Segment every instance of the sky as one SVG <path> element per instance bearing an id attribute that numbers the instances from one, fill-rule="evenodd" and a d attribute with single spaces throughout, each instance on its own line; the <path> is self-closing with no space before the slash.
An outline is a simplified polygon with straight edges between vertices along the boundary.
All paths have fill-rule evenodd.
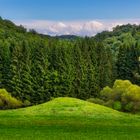
<path id="1" fill-rule="evenodd" d="M 140 0 L 0 0 L 0 16 L 4 18 L 9 19 L 19 25 L 20 24 L 24 25 L 27 28 L 33 28 L 41 33 L 53 35 L 70 34 L 80 35 L 85 36 L 85 35 L 92 36 L 101 31 L 106 30 L 111 30 L 115 26 L 129 23 L 134 24 L 140 24 Z"/>

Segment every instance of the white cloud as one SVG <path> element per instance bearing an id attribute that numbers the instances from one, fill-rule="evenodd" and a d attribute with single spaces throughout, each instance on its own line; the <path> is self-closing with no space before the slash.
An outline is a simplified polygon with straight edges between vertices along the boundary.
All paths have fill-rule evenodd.
<path id="1" fill-rule="evenodd" d="M 21 21 L 16 21 L 14 22 L 18 25 L 21 24 L 27 28 L 28 29 L 35 29 L 37 32 L 54 36 L 57 35 L 66 35 L 70 34 L 72 35 L 89 36 L 93 36 L 98 33 L 104 30 L 112 30 L 112 28 L 118 25 L 129 24 L 127 23 L 136 24 L 140 24 L 140 19 L 130 19 L 126 20 L 99 20 L 81 21 L 55 21 L 43 20 L 39 20 Z"/>

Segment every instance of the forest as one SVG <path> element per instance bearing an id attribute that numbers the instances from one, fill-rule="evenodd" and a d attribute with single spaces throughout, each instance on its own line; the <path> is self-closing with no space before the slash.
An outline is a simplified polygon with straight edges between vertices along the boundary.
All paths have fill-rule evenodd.
<path id="1" fill-rule="evenodd" d="M 17 27 L 12 21 L 0 18 L 0 89 L 5 89 L 4 93 L 5 92 L 9 92 L 12 96 L 21 101 L 26 105 L 32 105 L 36 104 L 43 103 L 57 97 L 72 97 L 86 100 L 94 98 L 94 99 L 98 98 L 102 99 L 101 93 L 105 86 L 112 87 L 114 83 L 117 79 L 125 80 L 129 80 L 131 84 L 135 84 L 140 85 L 140 25 L 129 25 L 131 24 L 116 27 L 111 31 L 105 31 L 96 35 L 97 36 L 91 37 L 65 36 L 58 37 L 60 36 L 52 37 L 47 35 L 43 35 L 38 33 L 33 29 L 29 30 L 25 29 L 22 25 Z"/>

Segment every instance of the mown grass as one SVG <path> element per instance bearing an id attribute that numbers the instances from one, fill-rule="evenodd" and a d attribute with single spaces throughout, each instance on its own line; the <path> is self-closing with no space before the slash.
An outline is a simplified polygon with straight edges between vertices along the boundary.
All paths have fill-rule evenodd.
<path id="1" fill-rule="evenodd" d="M 98 105 L 86 102 L 81 100 L 70 98 L 58 98 L 47 103 L 31 107 L 20 109 L 14 110 L 0 111 L 0 140 L 125 140 L 140 140 L 140 116 L 122 113 L 103 106 Z"/>

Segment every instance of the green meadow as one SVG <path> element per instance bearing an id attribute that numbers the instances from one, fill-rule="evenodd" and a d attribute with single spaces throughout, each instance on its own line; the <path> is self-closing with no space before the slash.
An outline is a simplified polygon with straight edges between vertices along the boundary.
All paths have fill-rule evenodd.
<path id="1" fill-rule="evenodd" d="M 128 114 L 116 111 L 112 109 L 85 101 L 73 98 L 63 97 L 65 98 L 56 98 L 49 102 L 43 104 L 25 108 L 12 110 L 6 110 L 0 111 L 0 140 L 140 140 L 140 116 L 132 114 Z"/>

